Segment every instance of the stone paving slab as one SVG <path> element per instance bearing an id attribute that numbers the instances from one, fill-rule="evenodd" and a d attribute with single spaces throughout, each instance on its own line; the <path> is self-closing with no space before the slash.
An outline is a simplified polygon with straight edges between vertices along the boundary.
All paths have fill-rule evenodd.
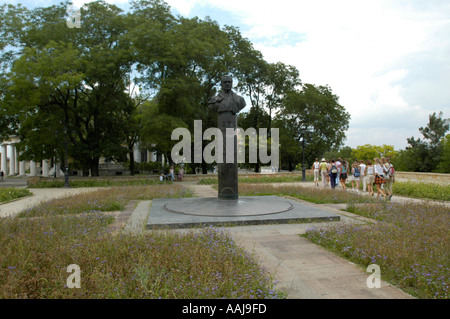
<path id="1" fill-rule="evenodd" d="M 152 204 L 152 200 L 146 200 L 144 201 L 140 201 L 137 205 L 133 211 L 126 224 L 123 230 L 126 232 L 140 233 L 144 230 L 145 226 L 150 210 Z"/>

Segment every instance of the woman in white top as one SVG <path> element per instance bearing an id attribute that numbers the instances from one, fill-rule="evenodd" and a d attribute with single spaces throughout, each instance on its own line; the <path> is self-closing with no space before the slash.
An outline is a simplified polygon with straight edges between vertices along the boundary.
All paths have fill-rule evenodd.
<path id="1" fill-rule="evenodd" d="M 374 177 L 374 168 L 371 161 L 369 160 L 366 161 L 365 171 L 367 187 L 369 195 L 372 196 L 374 195 L 373 189 Z"/>
<path id="2" fill-rule="evenodd" d="M 313 164 L 314 180 L 316 186 L 319 186 L 319 172 L 320 164 L 317 157 L 316 159 L 315 157 L 315 162 Z"/>
<path id="3" fill-rule="evenodd" d="M 378 199 L 380 194 L 384 197 L 386 197 L 386 195 L 382 188 L 381 190 L 381 185 L 386 182 L 384 178 L 384 172 L 379 158 L 374 158 L 375 165 L 374 168 L 375 180 L 375 184 L 377 188 L 377 197 Z"/>
<path id="4" fill-rule="evenodd" d="M 366 164 L 364 164 L 364 161 L 360 160 L 359 165 L 361 174 L 360 176 L 360 180 L 362 184 L 363 193 L 364 192 L 366 192 L 367 185 L 366 176 L 366 172 L 365 174 L 366 168 Z"/>
<path id="5" fill-rule="evenodd" d="M 383 168 L 384 176 L 384 177 L 386 181 L 386 185 L 385 189 L 387 193 L 389 201 L 392 196 L 392 178 L 389 174 L 389 170 L 391 165 L 387 160 L 385 157 L 381 157 L 381 163 Z"/>

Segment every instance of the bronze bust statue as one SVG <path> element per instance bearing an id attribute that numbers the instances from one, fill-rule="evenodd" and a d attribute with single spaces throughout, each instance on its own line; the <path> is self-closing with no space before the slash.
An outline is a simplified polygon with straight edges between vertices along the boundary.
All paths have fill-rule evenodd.
<path id="1" fill-rule="evenodd" d="M 243 109 L 246 105 L 244 98 L 236 94 L 232 90 L 232 76 L 224 76 L 221 80 L 221 85 L 222 89 L 219 94 L 211 98 L 208 102 L 208 107 L 218 113 L 218 127 L 222 133 L 222 136 L 226 136 L 227 132 L 226 131 L 230 128 L 236 130 L 237 126 L 237 119 L 236 114 Z M 235 134 L 231 142 L 226 138 L 223 142 L 223 154 L 227 155 L 227 151 L 231 151 L 232 153 L 233 162 L 218 162 L 218 198 L 226 200 L 238 200 L 238 175 L 237 152 L 237 138 Z"/>
<path id="2" fill-rule="evenodd" d="M 219 113 L 227 112 L 231 112 L 234 114 L 236 114 L 246 106 L 244 98 L 236 94 L 231 90 L 232 86 L 232 80 L 231 76 L 224 76 L 221 81 L 221 85 L 222 89 L 219 94 L 211 98 L 208 102 L 209 108 Z"/>

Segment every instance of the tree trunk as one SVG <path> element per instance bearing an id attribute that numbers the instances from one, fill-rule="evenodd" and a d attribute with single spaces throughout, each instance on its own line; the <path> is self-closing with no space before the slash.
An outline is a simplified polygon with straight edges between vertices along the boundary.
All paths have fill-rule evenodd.
<path id="1" fill-rule="evenodd" d="M 133 147 L 130 147 L 129 150 L 130 164 L 129 168 L 130 172 L 130 176 L 134 176 L 135 172 L 135 165 L 134 156 Z"/>
<path id="2" fill-rule="evenodd" d="M 96 158 L 91 158 L 90 160 L 90 164 L 91 176 L 99 176 L 99 159 L 98 157 Z"/>

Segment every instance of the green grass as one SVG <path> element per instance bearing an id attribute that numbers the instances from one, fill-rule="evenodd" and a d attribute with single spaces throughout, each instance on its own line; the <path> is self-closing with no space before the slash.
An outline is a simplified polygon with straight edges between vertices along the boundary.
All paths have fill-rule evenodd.
<path id="1" fill-rule="evenodd" d="M 450 185 L 448 184 L 444 185 L 436 183 L 428 182 L 401 182 L 395 181 L 393 185 L 392 191 L 393 195 L 409 197 L 414 198 L 437 200 L 450 201 Z M 351 187 L 351 182 L 345 185 L 350 189 Z M 359 189 L 362 190 L 362 183 L 360 183 Z M 375 185 L 373 187 L 376 193 Z"/>
<path id="2" fill-rule="evenodd" d="M 297 175 L 268 175 L 246 176 L 238 176 L 238 183 L 253 183 L 257 184 L 262 183 L 280 183 L 299 182 L 303 181 L 302 180 L 301 172 L 300 175 L 296 174 Z M 212 178 L 208 177 L 209 178 L 204 178 L 199 181 L 198 184 L 203 185 L 213 185 L 218 183 L 217 177 Z M 305 175 L 306 181 L 313 181 L 313 175 Z"/>
<path id="3" fill-rule="evenodd" d="M 413 182 L 395 182 L 393 185 L 393 194 L 395 195 L 419 198 L 438 200 L 450 201 L 450 185 L 443 185 L 435 183 Z"/>
<path id="4" fill-rule="evenodd" d="M 93 191 L 51 200 L 36 206 L 28 208 L 18 214 L 19 217 L 33 217 L 44 216 L 49 214 L 54 215 L 78 214 L 94 212 L 98 212 L 119 211 L 124 209 L 126 203 L 131 200 L 150 200 L 156 198 L 181 197 L 191 197 L 192 195 L 190 191 L 180 185 L 159 184 L 150 186 L 126 186 L 106 188 Z"/>
<path id="5" fill-rule="evenodd" d="M 111 298 L 185 298 L 190 299 L 209 298 L 284 298 L 283 294 L 274 290 L 274 282 L 255 257 L 236 244 L 228 233 L 220 229 L 209 227 L 199 231 L 181 234 L 173 231 L 151 231 L 140 235 L 114 232 L 110 226 L 114 219 L 101 211 L 113 202 L 123 204 L 132 199 L 150 199 L 158 197 L 175 197 L 192 196 L 182 185 L 163 185 L 116 187 L 103 189 L 41 204 L 36 208 L 25 211 L 20 217 L 0 219 L 0 298 L 60 299 Z M 80 288 L 71 289 L 66 286 L 69 275 L 66 268 L 73 263 L 80 267 Z"/>
<path id="6" fill-rule="evenodd" d="M 268 184 L 262 184 L 248 185 L 244 184 L 239 186 L 239 194 L 243 196 L 257 196 L 268 195 L 289 196 L 314 203 L 318 204 L 337 203 L 346 203 L 351 201 L 376 200 L 374 199 L 366 199 L 355 193 L 338 189 L 333 190 L 329 188 L 301 186 L 301 184 L 295 185 L 286 185 L 280 186 Z"/>
<path id="7" fill-rule="evenodd" d="M 87 187 L 100 187 L 123 186 L 128 186 L 151 185 L 157 185 L 162 183 L 158 179 L 154 178 L 135 178 L 131 177 L 119 178 L 109 178 L 99 178 L 73 179 L 69 179 L 69 186 L 74 188 Z M 28 186 L 30 188 L 57 188 L 64 187 L 64 181 L 54 180 L 43 180 L 39 181 L 31 181 Z M 171 182 L 164 182 L 167 184 L 171 184 Z"/>
<path id="8" fill-rule="evenodd" d="M 393 183 L 393 196 L 400 196 L 436 200 L 450 201 L 450 185 L 444 185 L 435 183 L 417 182 L 398 182 Z M 278 175 L 262 175 L 255 177 L 239 176 L 239 182 L 241 185 L 246 183 L 259 184 L 301 182 L 302 176 L 301 175 Z M 204 178 L 198 182 L 198 184 L 205 185 L 216 185 L 218 182 L 216 177 L 212 178 Z M 312 175 L 306 175 L 306 181 L 310 182 L 314 180 Z M 349 191 L 351 188 L 351 181 L 345 184 Z M 312 195 L 311 201 L 316 202 L 313 198 L 317 196 Z M 360 183 L 359 189 L 362 190 L 362 183 Z M 301 199 L 310 200 L 306 196 Z M 339 187 L 335 190 L 340 191 L 340 183 Z M 322 185 L 320 180 L 319 185 Z M 374 185 L 374 190 L 376 189 Z"/>
<path id="9" fill-rule="evenodd" d="M 7 188 L 0 188 L 0 203 L 4 203 L 27 196 L 33 195 L 32 194 L 28 189 L 20 188 L 15 188 L 9 187 Z"/>

